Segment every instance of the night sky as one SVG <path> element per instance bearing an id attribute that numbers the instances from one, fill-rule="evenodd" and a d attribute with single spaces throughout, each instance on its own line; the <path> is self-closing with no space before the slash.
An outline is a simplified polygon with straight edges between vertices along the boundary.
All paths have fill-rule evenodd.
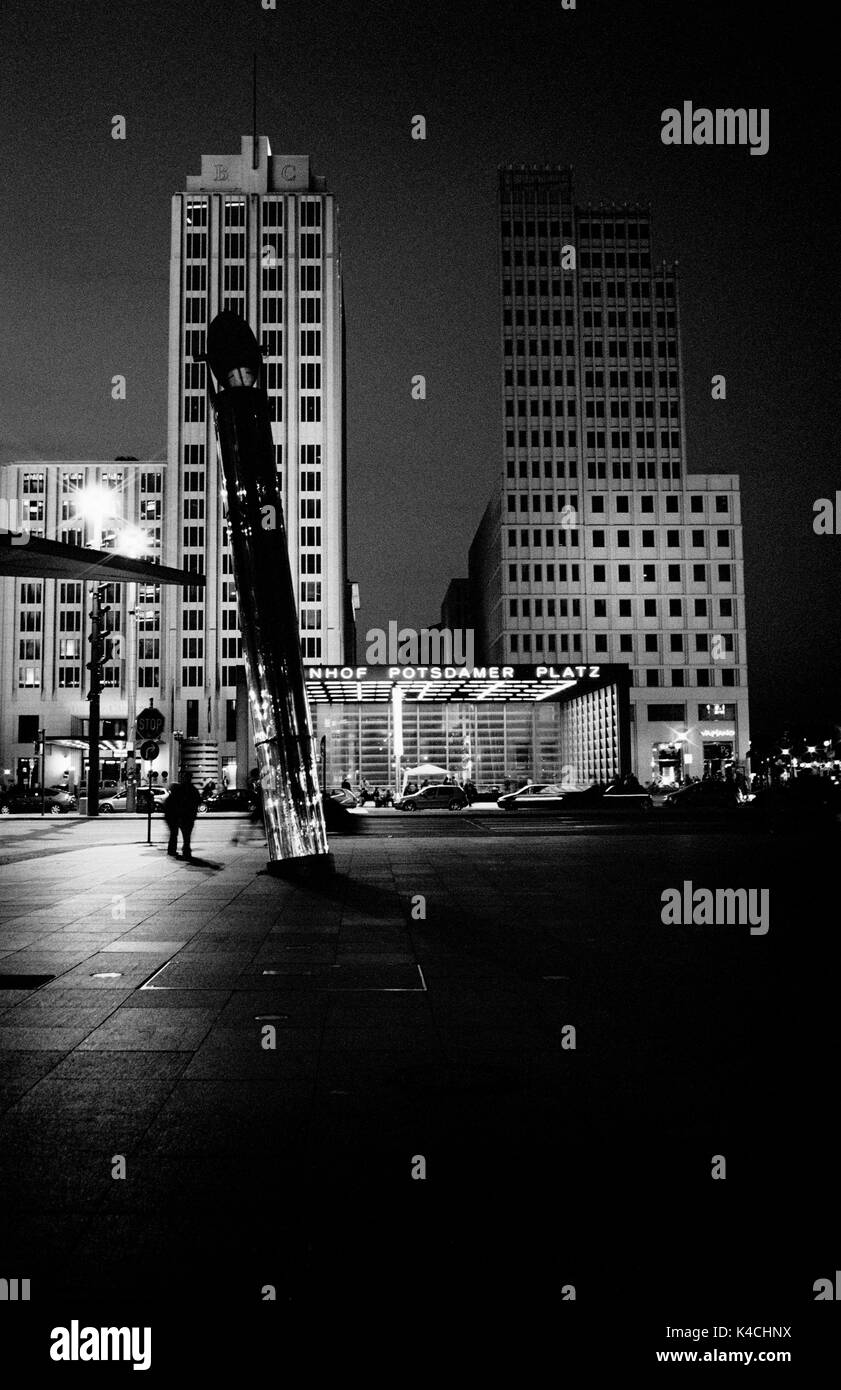
<path id="1" fill-rule="evenodd" d="M 435 620 L 449 577 L 466 572 L 467 550 L 501 465 L 495 216 L 496 166 L 502 162 L 571 163 L 578 201 L 650 201 L 655 255 L 680 259 L 690 471 L 741 473 L 753 734 L 800 722 L 841 721 L 838 580 L 841 537 L 813 535 L 813 503 L 841 488 L 835 427 L 838 390 L 837 122 L 831 39 L 814 12 L 752 3 L 663 3 L 659 0 L 582 0 L 569 12 L 558 1 L 496 8 L 474 3 L 287 3 L 265 13 L 257 0 L 148 0 L 124 6 L 98 0 L 63 6 L 6 0 L 0 20 L 1 201 L 0 462 L 29 458 L 165 457 L 170 198 L 207 153 L 235 152 L 251 125 L 251 53 L 260 63 L 259 127 L 276 153 L 308 153 L 339 199 L 348 336 L 349 442 L 349 570 L 361 589 L 360 633 L 393 620 L 416 626 Z M 659 113 L 686 100 L 703 107 L 770 107 L 770 153 L 759 158 L 743 147 L 665 147 Z M 712 374 L 727 375 L 727 402 L 710 399 Z M 110 378 L 126 374 L 128 400 L 111 402 Z M 410 377 L 427 377 L 428 399 L 411 401 Z M 427 118 L 427 141 L 410 139 L 411 116 Z M 127 141 L 110 139 L 114 114 L 127 117 Z"/>

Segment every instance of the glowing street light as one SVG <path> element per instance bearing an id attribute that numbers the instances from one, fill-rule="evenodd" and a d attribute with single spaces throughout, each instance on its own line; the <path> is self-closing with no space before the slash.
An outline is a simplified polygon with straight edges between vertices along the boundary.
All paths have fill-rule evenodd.
<path id="1" fill-rule="evenodd" d="M 97 545 L 101 544 L 101 534 L 105 521 L 118 515 L 119 496 L 112 490 L 100 484 L 89 484 L 76 490 L 74 497 L 74 504 L 77 516 L 88 522 L 97 535 Z"/>
<path id="2" fill-rule="evenodd" d="M 123 528 L 117 535 L 115 548 L 119 553 L 131 558 L 140 558 L 150 551 L 150 539 L 148 533 L 140 526 L 130 525 Z"/>

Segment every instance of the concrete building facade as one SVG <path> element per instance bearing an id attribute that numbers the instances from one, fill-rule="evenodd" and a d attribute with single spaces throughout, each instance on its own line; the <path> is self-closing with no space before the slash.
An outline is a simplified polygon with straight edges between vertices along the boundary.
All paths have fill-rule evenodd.
<path id="1" fill-rule="evenodd" d="M 138 708 L 152 699 L 168 720 L 158 770 L 172 773 L 183 757 L 198 777 L 244 781 L 242 719 L 237 723 L 237 700 L 244 701 L 239 619 L 214 428 L 208 401 L 204 356 L 207 325 L 224 308 L 244 316 L 264 349 L 264 371 L 305 663 L 353 661 L 356 590 L 346 578 L 345 351 L 338 221 L 335 198 L 311 171 L 309 156 L 272 155 L 267 138 L 243 137 L 239 155 L 203 155 L 201 169 L 172 200 L 169 299 L 167 461 L 26 461 L 3 468 L 4 521 L 62 541 L 120 547 L 127 528 L 140 533 L 144 556 L 205 577 L 205 586 L 109 585 L 106 594 L 116 658 L 106 671 L 102 710 L 106 732 L 120 732 L 125 746 L 129 688 L 134 678 Z M 0 642 L 17 658 L 4 669 L 0 705 L 0 753 L 11 778 L 31 776 L 33 728 L 65 733 L 85 718 L 90 601 L 84 582 L 2 580 Z M 45 775 L 54 779 L 69 766 L 81 776 L 83 748 L 55 745 Z M 107 499 L 94 530 L 79 508 L 92 488 Z"/>
<path id="2" fill-rule="evenodd" d="M 633 769 L 642 781 L 696 775 L 744 760 L 749 744 L 747 668 L 739 481 L 733 474 L 688 473 L 677 265 L 652 262 L 650 210 L 640 205 L 578 206 L 569 169 L 552 166 L 508 166 L 499 170 L 499 246 L 502 370 L 502 470 L 469 552 L 471 596 L 479 659 L 503 663 L 626 663 L 630 669 Z"/>

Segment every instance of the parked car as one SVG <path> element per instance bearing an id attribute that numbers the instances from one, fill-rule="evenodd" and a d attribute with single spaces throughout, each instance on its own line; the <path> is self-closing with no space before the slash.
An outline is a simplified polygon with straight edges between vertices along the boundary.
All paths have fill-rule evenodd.
<path id="1" fill-rule="evenodd" d="M 462 809 L 468 805 L 468 799 L 463 789 L 455 784 L 432 784 L 413 793 L 396 798 L 393 804 L 398 810 L 412 812 L 421 810 L 446 809 L 453 811 Z"/>
<path id="2" fill-rule="evenodd" d="M 604 788 L 600 785 L 578 787 L 567 784 L 531 784 L 499 797 L 497 804 L 505 811 L 511 813 L 521 811 L 550 814 L 589 813 L 622 813 L 626 811 L 648 811 L 652 809 L 652 801 L 648 792 L 626 789 L 620 786 Z"/>
<path id="3" fill-rule="evenodd" d="M 127 793 L 125 789 L 105 795 L 100 794 L 99 807 L 100 813 L 106 814 L 123 812 L 127 811 Z M 146 787 L 137 787 L 135 801 L 135 810 L 139 813 L 148 814 L 150 789 Z M 153 812 L 161 810 L 167 794 L 166 788 L 152 786 L 151 791 Z"/>
<path id="4" fill-rule="evenodd" d="M 254 805 L 254 799 L 252 793 L 246 789 L 229 788 L 215 793 L 200 803 L 197 813 L 201 815 L 212 813 L 237 812 L 251 812 Z"/>
<path id="5" fill-rule="evenodd" d="M 28 790 L 13 788 L 8 791 L 0 794 L 0 815 L 19 814 L 36 814 L 41 812 L 42 806 L 41 790 L 37 788 Z M 53 786 L 45 789 L 43 801 L 45 811 L 52 815 L 59 815 L 77 810 L 77 799 L 63 787 Z"/>

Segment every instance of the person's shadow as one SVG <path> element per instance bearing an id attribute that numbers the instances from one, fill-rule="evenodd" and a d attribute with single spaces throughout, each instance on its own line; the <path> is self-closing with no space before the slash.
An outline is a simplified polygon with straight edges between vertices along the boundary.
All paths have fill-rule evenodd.
<path id="1" fill-rule="evenodd" d="M 188 867 L 213 870 L 218 871 L 225 867 L 220 863 L 208 860 L 195 856 L 184 858 L 180 853 L 177 857 L 178 861 Z"/>

